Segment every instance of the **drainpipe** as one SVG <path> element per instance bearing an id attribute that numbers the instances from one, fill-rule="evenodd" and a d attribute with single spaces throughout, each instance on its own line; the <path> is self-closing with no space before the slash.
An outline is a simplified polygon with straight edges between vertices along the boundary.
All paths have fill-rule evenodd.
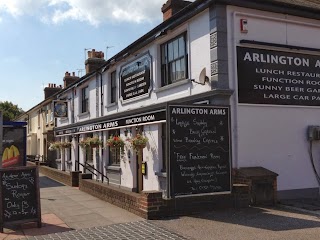
<path id="1" fill-rule="evenodd" d="M 102 79 L 102 73 L 98 71 L 97 70 L 97 74 L 101 75 L 100 76 L 100 116 L 103 116 L 104 115 L 103 104 L 103 98 L 104 92 L 103 94 Z"/>

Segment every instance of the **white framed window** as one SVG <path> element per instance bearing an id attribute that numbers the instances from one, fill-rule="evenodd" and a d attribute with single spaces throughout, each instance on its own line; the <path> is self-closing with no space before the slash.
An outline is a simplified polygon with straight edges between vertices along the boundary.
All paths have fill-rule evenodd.
<path id="1" fill-rule="evenodd" d="M 188 58 L 187 49 L 186 32 L 160 45 L 161 55 L 161 85 L 163 86 L 168 85 L 174 82 L 188 78 Z"/>
<path id="2" fill-rule="evenodd" d="M 89 111 L 89 89 L 87 85 L 86 87 L 82 88 L 81 91 L 81 113 L 84 113 Z"/>

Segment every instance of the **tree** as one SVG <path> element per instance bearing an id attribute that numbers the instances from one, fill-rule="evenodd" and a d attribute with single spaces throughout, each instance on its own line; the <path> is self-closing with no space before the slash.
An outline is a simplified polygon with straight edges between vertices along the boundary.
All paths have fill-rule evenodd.
<path id="1" fill-rule="evenodd" d="M 14 105 L 13 103 L 8 101 L 3 101 L 5 102 L 0 102 L 0 111 L 2 111 L 3 115 L 3 121 L 13 121 L 13 120 L 24 112 L 21 108 L 18 107 L 18 105 Z"/>

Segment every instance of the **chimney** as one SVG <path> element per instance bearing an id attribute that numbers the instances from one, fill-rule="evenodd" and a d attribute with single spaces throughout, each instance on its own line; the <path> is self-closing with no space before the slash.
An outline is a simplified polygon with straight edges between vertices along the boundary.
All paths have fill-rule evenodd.
<path id="1" fill-rule="evenodd" d="M 192 2 L 180 0 L 168 0 L 162 7 L 161 12 L 162 10 L 163 16 L 163 21 L 165 21 L 170 18 L 175 14 L 191 3 Z"/>
<path id="2" fill-rule="evenodd" d="M 104 57 L 104 53 L 102 51 L 96 52 L 95 49 L 92 49 L 92 51 L 88 51 L 88 58 L 85 62 L 86 74 L 87 74 L 96 70 L 100 67 L 105 63 Z"/>
<path id="3" fill-rule="evenodd" d="M 68 72 L 66 72 L 64 78 L 63 77 L 64 84 L 64 88 L 68 87 L 70 85 L 80 79 L 78 78 L 80 77 L 75 76 L 75 72 L 72 73 L 72 77 L 71 74 Z"/>
<path id="4" fill-rule="evenodd" d="M 44 89 L 44 95 L 45 99 L 46 99 L 52 96 L 58 92 L 62 89 L 62 86 L 61 85 L 57 86 L 56 84 L 49 83 L 47 88 L 46 86 Z"/>

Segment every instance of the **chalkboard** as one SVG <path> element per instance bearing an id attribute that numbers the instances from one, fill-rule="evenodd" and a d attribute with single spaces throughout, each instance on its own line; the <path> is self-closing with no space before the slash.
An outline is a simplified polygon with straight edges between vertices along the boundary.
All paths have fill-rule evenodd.
<path id="1" fill-rule="evenodd" d="M 0 228 L 2 233 L 4 224 L 9 223 L 38 222 L 38 227 L 41 227 L 41 211 L 40 204 L 39 181 L 39 175 L 37 166 L 31 166 L 29 167 L 21 167 L 4 169 L 0 169 L 0 177 L 1 181 L 0 188 L 0 194 L 1 198 L 0 205 L 1 217 Z"/>
<path id="2" fill-rule="evenodd" d="M 230 148 L 229 113 L 229 107 L 203 106 L 197 105 L 183 106 L 179 105 L 175 106 L 172 105 L 168 107 L 168 115 L 169 157 L 170 193 L 172 197 L 200 194 L 231 193 Z"/>

